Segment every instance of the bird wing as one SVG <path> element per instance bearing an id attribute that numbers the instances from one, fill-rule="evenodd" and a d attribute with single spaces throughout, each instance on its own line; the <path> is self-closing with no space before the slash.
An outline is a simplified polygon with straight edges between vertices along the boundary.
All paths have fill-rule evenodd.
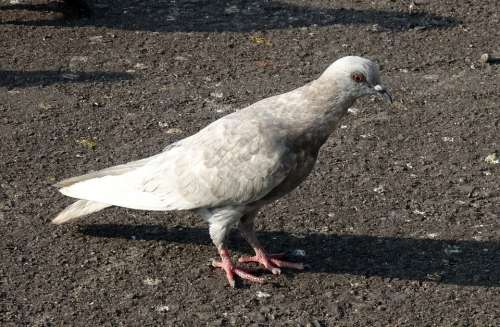
<path id="1" fill-rule="evenodd" d="M 143 165 L 132 171 L 122 175 L 102 176 L 77 183 L 60 189 L 61 193 L 72 197 L 135 209 L 152 210 L 183 210 L 207 207 L 215 207 L 250 203 L 263 197 L 282 182 L 295 164 L 295 158 L 292 152 L 277 138 L 272 137 L 272 133 L 267 133 L 258 121 L 243 121 L 232 115 L 216 121 L 196 134 L 171 145 L 162 153 L 153 157 Z"/>

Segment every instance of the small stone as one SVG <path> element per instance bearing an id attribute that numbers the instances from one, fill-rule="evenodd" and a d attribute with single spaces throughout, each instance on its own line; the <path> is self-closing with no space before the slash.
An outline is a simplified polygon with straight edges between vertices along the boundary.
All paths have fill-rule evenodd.
<path id="1" fill-rule="evenodd" d="M 295 250 L 291 251 L 290 255 L 298 257 L 305 257 L 306 255 L 306 254 L 305 250 L 301 249 L 293 249 Z"/>
<path id="2" fill-rule="evenodd" d="M 445 254 L 448 255 L 458 254 L 462 253 L 462 249 L 458 246 L 454 245 L 448 245 L 444 250 Z"/>
<path id="3" fill-rule="evenodd" d="M 349 108 L 348 110 L 348 114 L 349 113 L 353 115 L 357 115 L 358 114 L 360 110 L 357 108 Z"/>
<path id="4" fill-rule="evenodd" d="M 254 35 L 250 37 L 250 41 L 255 44 L 262 45 L 266 45 L 270 46 L 271 44 L 270 40 L 266 39 L 264 36 L 260 35 Z"/>
<path id="5" fill-rule="evenodd" d="M 433 81 L 437 81 L 439 79 L 439 75 L 433 74 L 427 74 L 429 75 L 424 75 L 423 78 L 427 80 Z"/>
<path id="6" fill-rule="evenodd" d="M 167 305 L 160 305 L 155 307 L 155 311 L 159 312 L 160 313 L 165 313 L 169 311 L 170 311 L 170 307 Z"/>
<path id="7" fill-rule="evenodd" d="M 224 11 L 226 14 L 230 14 L 239 13 L 240 11 L 240 9 L 235 5 L 231 5 L 233 6 L 226 7 Z"/>
<path id="8" fill-rule="evenodd" d="M 102 43 L 103 41 L 103 36 L 99 35 L 97 36 L 95 36 L 89 37 L 90 42 L 93 43 Z"/>
<path id="9" fill-rule="evenodd" d="M 161 282 L 161 280 L 160 279 L 152 278 L 149 277 L 145 279 L 144 278 L 143 282 L 145 285 L 152 286 L 156 286 L 160 284 Z"/>
<path id="10" fill-rule="evenodd" d="M 63 74 L 60 76 L 64 79 L 71 80 L 76 80 L 80 77 L 79 76 L 78 74 L 66 73 L 64 74 Z"/>
<path id="11" fill-rule="evenodd" d="M 72 67 L 78 66 L 80 64 L 84 64 L 88 62 L 89 58 L 86 56 L 74 56 L 70 58 L 70 61 L 69 66 Z"/>
<path id="12" fill-rule="evenodd" d="M 182 130 L 178 128 L 171 128 L 167 130 L 166 129 L 165 133 L 170 134 L 179 134 L 183 133 L 183 130 Z"/>
<path id="13" fill-rule="evenodd" d="M 258 290 L 256 294 L 258 298 L 267 298 L 271 297 L 271 294 L 265 292 L 259 291 Z"/>
<path id="14" fill-rule="evenodd" d="M 498 164 L 500 163 L 500 159 L 497 154 L 498 153 L 493 153 L 489 155 L 483 160 L 487 163 L 492 164 Z"/>
<path id="15" fill-rule="evenodd" d="M 213 91 L 215 92 L 211 92 L 210 95 L 212 97 L 217 98 L 221 98 L 223 97 L 223 93 L 219 91 Z"/>
<path id="16" fill-rule="evenodd" d="M 49 104 L 43 102 L 39 104 L 39 107 L 44 110 L 48 110 L 53 109 L 53 106 Z"/>
<path id="17" fill-rule="evenodd" d="M 95 150 L 97 145 L 97 143 L 95 139 L 89 139 L 83 138 L 76 141 L 78 144 L 82 145 L 87 148 L 91 150 Z"/>

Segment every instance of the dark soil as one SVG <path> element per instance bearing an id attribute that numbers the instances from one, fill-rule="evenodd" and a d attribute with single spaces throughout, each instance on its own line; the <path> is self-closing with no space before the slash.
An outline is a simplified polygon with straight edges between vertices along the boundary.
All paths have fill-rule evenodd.
<path id="1" fill-rule="evenodd" d="M 500 54 L 500 16 L 497 0 L 441 1 L 419 0 L 411 11 L 411 1 L 383 0 L 196 1 L 101 0 L 88 2 L 92 13 L 89 19 L 63 1 L 34 1 L 0 7 L 0 326 L 198 326 L 202 325 L 271 326 L 500 326 L 500 164 L 487 163 L 484 158 L 500 150 L 500 65 L 479 63 L 481 53 Z M 317 77 L 334 60 L 350 53 L 377 59 L 383 68 L 383 77 L 397 101 L 392 107 L 372 98 L 356 103 L 357 114 L 350 114 L 324 147 L 313 175 L 293 193 L 262 211 L 258 219 L 261 240 L 273 251 L 303 249 L 310 269 L 303 272 L 287 271 L 278 277 L 262 272 L 269 282 L 261 286 L 242 283 L 238 289 L 230 289 L 222 273 L 211 268 L 208 261 L 216 255 L 203 220 L 189 213 L 157 213 L 112 208 L 69 225 L 55 226 L 48 222 L 71 201 L 51 187 L 54 181 L 157 153 L 171 142 L 190 135 L 217 118 L 267 96 L 293 89 Z M 235 232 L 230 243 L 235 255 L 252 252 Z"/>

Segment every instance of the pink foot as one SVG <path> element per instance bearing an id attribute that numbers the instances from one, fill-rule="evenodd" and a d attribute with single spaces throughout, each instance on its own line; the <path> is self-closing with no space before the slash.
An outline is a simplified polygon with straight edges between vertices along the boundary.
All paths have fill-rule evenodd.
<path id="1" fill-rule="evenodd" d="M 243 279 L 253 282 L 258 283 L 263 283 L 264 279 L 255 276 L 244 270 L 237 267 L 232 263 L 229 253 L 226 249 L 220 250 L 221 261 L 213 260 L 212 262 L 212 266 L 217 268 L 221 268 L 225 271 L 227 279 L 231 287 L 235 288 L 235 280 L 234 275 L 236 275 Z"/>
<path id="2" fill-rule="evenodd" d="M 276 254 L 267 254 L 261 249 L 255 249 L 256 254 L 253 256 L 240 257 L 238 261 L 241 263 L 254 262 L 258 263 L 262 265 L 274 274 L 281 274 L 281 268 L 288 268 L 300 270 L 304 270 L 304 264 L 285 261 L 280 259 L 286 255 L 284 253 Z"/>

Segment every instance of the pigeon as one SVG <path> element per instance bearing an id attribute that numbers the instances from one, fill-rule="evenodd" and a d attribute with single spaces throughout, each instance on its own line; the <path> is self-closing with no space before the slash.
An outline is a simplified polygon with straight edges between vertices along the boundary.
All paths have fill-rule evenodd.
<path id="1" fill-rule="evenodd" d="M 61 224 L 112 206 L 155 211 L 188 210 L 195 212 L 208 223 L 210 236 L 219 253 L 220 260 L 213 260 L 212 265 L 223 270 L 230 285 L 235 286 L 237 276 L 250 282 L 263 283 L 265 278 L 256 276 L 233 262 L 226 244 L 226 238 L 232 227 L 237 226 L 242 235 L 255 251 L 255 255 L 238 258 L 240 263 L 256 262 L 274 274 L 280 274 L 282 268 L 304 269 L 304 264 L 285 261 L 282 255 L 268 253 L 257 239 L 254 224 L 255 216 L 262 207 L 282 197 L 297 187 L 312 171 L 321 147 L 357 98 L 370 95 L 379 95 L 389 102 L 393 100 L 380 80 L 378 65 L 370 60 L 356 56 L 346 56 L 335 61 L 316 80 L 289 92 L 263 99 L 247 107 L 216 120 L 195 134 L 169 145 L 160 153 L 150 157 L 63 180 L 55 185 L 63 195 L 79 199 L 61 212 L 51 221 L 55 224 Z"/>

